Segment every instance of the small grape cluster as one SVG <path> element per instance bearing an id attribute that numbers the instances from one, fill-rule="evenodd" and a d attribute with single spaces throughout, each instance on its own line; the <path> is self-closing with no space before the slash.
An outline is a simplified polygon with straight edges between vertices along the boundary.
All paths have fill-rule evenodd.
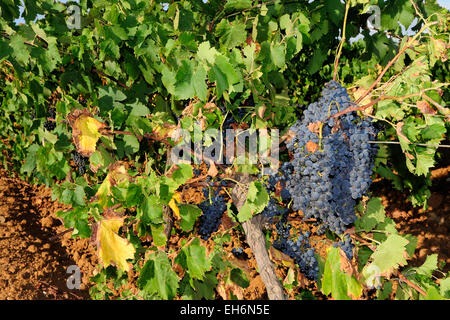
<path id="1" fill-rule="evenodd" d="M 53 131 L 56 127 L 56 125 L 54 121 L 47 120 L 43 125 L 45 129 L 49 131 Z M 56 116 L 56 109 L 51 107 L 51 108 L 48 109 L 47 119 L 49 119 L 54 120 Z"/>
<path id="2" fill-rule="evenodd" d="M 203 212 L 202 216 L 200 216 L 199 221 L 198 232 L 203 240 L 207 240 L 210 238 L 211 234 L 217 231 L 220 225 L 222 216 L 225 211 L 227 207 L 224 197 L 217 192 L 209 199 L 209 190 L 204 187 L 203 192 L 206 200 L 199 205 L 200 208 Z"/>
<path id="3" fill-rule="evenodd" d="M 231 251 L 234 256 L 239 259 L 245 259 L 247 258 L 247 254 L 244 252 L 242 247 L 238 247 L 240 248 L 235 249 L 237 248 L 232 248 L 232 250 Z"/>
<path id="4" fill-rule="evenodd" d="M 223 115 L 224 116 L 228 115 L 227 116 L 225 120 L 224 119 L 223 128 L 224 130 L 229 129 L 233 129 L 233 124 L 237 123 L 235 119 L 244 120 L 248 112 L 248 110 L 244 108 L 238 108 L 231 112 L 227 115 L 227 111 L 225 106 L 221 106 L 220 109 Z M 225 136 L 225 132 L 222 132 L 223 136 Z"/>
<path id="5" fill-rule="evenodd" d="M 72 154 L 72 158 L 76 167 L 77 167 L 79 173 L 82 175 L 86 172 L 86 166 L 90 158 L 84 157 L 79 153 L 77 151 L 73 151 Z"/>
<path id="6" fill-rule="evenodd" d="M 294 259 L 295 263 L 299 265 L 301 272 L 309 279 L 315 281 L 318 279 L 319 267 L 318 262 L 314 254 L 314 248 L 311 247 L 309 240 L 311 234 L 309 231 L 299 234 L 296 239 L 291 239 L 290 232 L 291 226 L 287 223 L 286 219 L 281 219 L 277 224 L 277 238 L 274 243 L 274 247 Z"/>
<path id="7" fill-rule="evenodd" d="M 288 149 L 293 153 L 292 167 L 287 167 L 287 178 L 286 187 L 292 196 L 294 210 L 302 210 L 306 219 L 311 218 L 321 219 L 326 227 L 339 234 L 343 233 L 348 225 L 354 222 L 356 218 L 354 208 L 356 204 L 355 200 L 367 192 L 371 182 L 370 177 L 377 148 L 369 143 L 376 135 L 376 130 L 372 122 L 366 119 L 360 119 L 353 113 L 347 113 L 335 120 L 329 116 L 350 107 L 352 103 L 345 88 L 335 81 L 330 81 L 325 86 L 318 102 L 311 103 L 304 112 L 303 117 L 289 129 L 296 134 L 287 144 Z"/>
<path id="8" fill-rule="evenodd" d="M 351 238 L 348 234 L 345 234 L 344 239 L 344 241 L 339 241 L 339 242 L 334 244 L 333 246 L 336 247 L 340 247 L 344 252 L 349 260 L 352 260 L 353 256 L 353 250 L 355 246 L 354 245 Z"/>
<path id="9" fill-rule="evenodd" d="M 282 202 L 284 203 L 288 202 L 291 196 L 288 190 L 284 187 L 286 183 L 285 169 L 286 165 L 284 163 L 280 171 L 272 174 L 268 178 L 264 183 L 264 185 L 269 195 L 277 190 L 276 189 L 279 182 L 282 187 L 280 196 L 281 194 Z M 279 205 L 275 199 L 271 196 L 268 204 L 261 214 L 265 216 L 270 219 L 276 216 L 282 216 L 288 213 L 288 209 Z"/>
<path id="10" fill-rule="evenodd" d="M 286 208 L 284 208 L 277 204 L 277 203 L 274 198 L 271 197 L 268 204 L 265 209 L 261 212 L 261 214 L 270 219 L 276 216 L 281 216 L 287 213 L 288 209 Z"/>

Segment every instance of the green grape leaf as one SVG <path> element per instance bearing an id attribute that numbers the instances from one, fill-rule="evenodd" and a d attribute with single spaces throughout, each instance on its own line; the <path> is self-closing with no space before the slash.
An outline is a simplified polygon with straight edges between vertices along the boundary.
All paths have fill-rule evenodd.
<path id="1" fill-rule="evenodd" d="M 201 209 L 196 206 L 189 204 L 180 204 L 178 205 L 181 217 L 180 226 L 184 232 L 189 232 L 192 230 L 196 220 L 201 214 L 202 213 Z"/>
<path id="2" fill-rule="evenodd" d="M 406 247 L 406 251 L 409 257 L 413 257 L 415 251 L 417 246 L 418 239 L 412 235 L 408 234 L 407 234 L 403 236 L 409 241 Z"/>
<path id="3" fill-rule="evenodd" d="M 192 79 L 192 83 L 194 88 L 195 94 L 201 101 L 205 101 L 207 98 L 208 88 L 206 82 L 207 73 L 205 69 L 201 66 L 198 66 L 194 74 Z"/>
<path id="4" fill-rule="evenodd" d="M 219 41 L 222 46 L 228 50 L 233 47 L 241 45 L 246 39 L 246 35 L 245 24 L 238 21 L 235 21 L 232 23 L 225 19 L 224 19 L 216 26 L 216 34 L 218 38 L 219 36 Z"/>
<path id="5" fill-rule="evenodd" d="M 322 285 L 321 289 L 323 294 L 327 295 L 331 294 L 334 299 L 341 300 L 345 300 L 358 299 L 362 294 L 362 287 L 354 276 L 342 270 L 341 262 L 342 256 L 339 252 L 340 248 L 329 247 L 321 281 Z"/>
<path id="6" fill-rule="evenodd" d="M 177 98 L 182 100 L 187 99 L 194 97 L 195 93 L 194 87 L 192 83 L 194 75 L 194 63 L 190 60 L 181 60 L 181 65 L 178 70 L 175 77 L 175 94 Z"/>
<path id="7" fill-rule="evenodd" d="M 381 198 L 372 198 L 368 201 L 366 210 L 363 216 L 361 216 L 355 223 L 356 230 L 369 231 L 371 230 L 379 223 L 385 220 L 385 209 L 381 202 Z"/>
<path id="8" fill-rule="evenodd" d="M 344 16 L 345 6 L 346 5 L 339 0 L 326 0 L 326 5 L 327 11 L 331 21 L 336 25 L 339 27 L 341 27 Z"/>
<path id="9" fill-rule="evenodd" d="M 217 85 L 217 92 L 220 97 L 225 91 L 232 91 L 233 85 L 237 84 L 240 80 L 240 79 L 233 66 L 229 63 L 225 57 L 221 55 L 216 55 L 215 60 L 212 70 L 214 77 L 214 79 Z"/>
<path id="10" fill-rule="evenodd" d="M 240 222 L 244 222 L 250 219 L 254 215 L 262 212 L 267 205 L 269 201 L 269 195 L 267 191 L 260 181 L 252 181 L 249 185 L 246 201 L 239 211 L 237 217 Z"/>
<path id="11" fill-rule="evenodd" d="M 192 178 L 193 176 L 193 170 L 191 165 L 180 163 L 182 164 L 177 164 L 177 168 L 173 173 L 171 177 L 178 185 L 180 185 L 184 184 L 187 180 Z"/>
<path id="12" fill-rule="evenodd" d="M 247 288 L 250 284 L 250 282 L 247 278 L 245 274 L 241 269 L 235 268 L 231 270 L 230 275 L 230 279 L 236 284 L 243 288 Z"/>
<path id="13" fill-rule="evenodd" d="M 145 223 L 150 224 L 158 224 L 163 222 L 163 207 L 159 200 L 156 196 L 152 195 L 150 195 L 144 199 L 142 206 L 142 221 Z"/>
<path id="14" fill-rule="evenodd" d="M 377 267 L 379 274 L 384 275 L 389 275 L 395 270 L 407 263 L 405 258 L 406 252 L 406 247 L 408 243 L 407 239 L 397 234 L 392 234 L 387 237 L 387 239 L 377 247 L 376 251 L 372 254 L 371 258 L 373 262 L 370 264 Z"/>
<path id="15" fill-rule="evenodd" d="M 450 277 L 448 277 L 440 281 L 440 292 L 441 296 L 446 297 L 444 298 L 450 299 Z"/>
<path id="16" fill-rule="evenodd" d="M 10 47 L 11 47 L 13 51 L 13 55 L 17 61 L 23 65 L 27 65 L 29 58 L 30 60 L 30 54 L 27 47 L 24 43 L 25 40 L 21 35 L 17 34 L 13 34 L 15 35 L 11 36 L 10 43 Z"/>
<path id="17" fill-rule="evenodd" d="M 437 254 L 433 254 L 428 256 L 427 255 L 425 262 L 419 267 L 415 269 L 418 274 L 423 275 L 427 277 L 431 277 L 434 270 L 438 268 L 437 262 L 438 264 L 438 256 Z"/>
<path id="18" fill-rule="evenodd" d="M 158 251 L 150 255 L 139 275 L 138 284 L 139 288 L 149 294 L 158 294 L 162 299 L 169 300 L 173 299 L 176 295 L 179 284 L 179 279 L 177 275 L 173 270 L 170 262 L 166 254 L 162 251 Z"/>
<path id="19" fill-rule="evenodd" d="M 285 45 L 283 44 L 277 44 L 275 45 L 271 45 L 270 51 L 273 64 L 282 70 L 285 66 Z"/>
<path id="20" fill-rule="evenodd" d="M 77 185 L 74 190 L 73 195 L 73 204 L 79 206 L 84 206 L 85 204 L 85 199 L 86 195 L 83 187 L 79 185 Z"/>
<path id="21" fill-rule="evenodd" d="M 225 5 L 224 9 L 227 11 L 233 11 L 249 9 L 251 6 L 252 8 L 252 0 L 227 0 L 227 2 Z"/>
<path id="22" fill-rule="evenodd" d="M 124 145 L 124 149 L 125 153 L 130 154 L 132 154 L 138 152 L 139 148 L 140 147 L 139 142 L 135 135 L 126 135 L 123 137 Z"/>
<path id="23" fill-rule="evenodd" d="M 204 42 L 199 45 L 197 54 L 199 59 L 209 63 L 210 65 L 214 64 L 215 60 L 215 56 L 219 54 L 217 50 L 213 47 L 211 48 L 210 44 L 207 40 L 206 42 Z"/>
<path id="24" fill-rule="evenodd" d="M 429 170 L 429 169 L 433 167 L 435 163 L 434 158 L 434 154 L 421 153 L 416 155 L 417 162 L 416 165 L 416 170 L 415 170 L 417 175 L 422 175 L 426 176 L 428 174 Z"/>
<path id="25" fill-rule="evenodd" d="M 307 67 L 308 72 L 312 75 L 319 71 L 327 57 L 323 50 L 319 48 L 316 48 L 311 59 L 308 64 Z"/>
<path id="26" fill-rule="evenodd" d="M 151 232 L 153 244 L 158 247 L 165 246 L 167 241 L 167 238 L 164 231 L 165 227 L 165 225 L 163 224 L 151 224 Z"/>
<path id="27" fill-rule="evenodd" d="M 181 251 L 176 258 L 175 262 L 181 265 L 193 279 L 203 280 L 205 273 L 211 269 L 211 264 L 206 254 L 206 248 L 200 245 L 200 239 L 196 238 L 187 246 L 183 247 Z"/>
<path id="28" fill-rule="evenodd" d="M 430 286 L 429 288 L 428 286 L 426 293 L 428 294 L 423 298 L 426 300 L 444 300 L 444 297 L 440 295 L 440 293 L 436 287 L 432 286 Z"/>
<path id="29" fill-rule="evenodd" d="M 446 133 L 446 129 L 444 124 L 442 123 L 436 123 L 424 128 L 421 132 L 423 138 L 427 140 L 443 139 L 442 138 L 445 133 Z"/>

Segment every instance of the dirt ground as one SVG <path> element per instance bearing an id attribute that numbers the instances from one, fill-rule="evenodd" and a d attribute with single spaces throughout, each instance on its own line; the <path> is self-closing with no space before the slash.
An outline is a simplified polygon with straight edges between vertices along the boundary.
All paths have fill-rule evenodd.
<path id="1" fill-rule="evenodd" d="M 71 239 L 70 233 L 63 234 L 65 229 L 60 219 L 56 217 L 56 212 L 68 208 L 51 200 L 51 191 L 43 186 L 37 187 L 15 178 L 10 178 L 0 168 L 0 299 L 89 299 L 89 278 L 96 274 L 97 259 L 94 246 L 88 239 L 78 240 Z M 393 191 L 389 182 L 382 181 L 375 184 L 372 189 L 375 196 L 382 197 L 388 215 L 396 221 L 401 233 L 410 233 L 418 238 L 418 247 L 412 262 L 416 266 L 424 261 L 426 254 L 439 253 L 439 260 L 449 264 L 444 270 L 449 271 L 450 259 L 449 228 L 450 222 L 446 217 L 450 211 L 450 195 L 448 191 L 450 167 L 433 170 L 433 183 L 429 209 L 425 211 L 413 207 L 402 192 Z M 251 277 L 250 286 L 243 293 L 243 299 L 266 299 L 265 288 L 260 277 L 256 272 L 251 258 L 241 267 L 247 269 Z M 76 265 L 81 269 L 82 281 L 80 289 L 68 289 L 66 281 L 70 275 L 66 271 L 70 265 Z M 225 292 L 217 292 L 221 296 L 226 297 Z M 247 247 L 248 255 L 251 257 L 251 250 Z"/>
<path id="2" fill-rule="evenodd" d="M 18 179 L 6 177 L 6 173 L 0 169 L 0 299 L 85 299 L 89 298 L 88 288 L 89 278 L 93 276 L 97 260 L 94 247 L 90 245 L 88 240 L 72 240 L 69 232 L 60 237 L 52 238 L 64 231 L 64 227 L 55 214 L 58 210 L 63 210 L 64 206 L 51 201 L 51 191 L 43 186 L 38 187 L 30 185 Z M 71 274 L 65 272 L 70 265 L 76 265 L 80 267 L 82 279 L 80 290 L 75 289 L 69 290 L 66 283 Z"/>

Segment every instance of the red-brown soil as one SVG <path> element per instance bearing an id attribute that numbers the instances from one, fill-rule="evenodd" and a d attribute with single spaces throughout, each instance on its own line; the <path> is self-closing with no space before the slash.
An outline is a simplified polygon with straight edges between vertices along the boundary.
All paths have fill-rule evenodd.
<path id="1" fill-rule="evenodd" d="M 70 232 L 55 239 L 51 238 L 66 230 L 55 214 L 59 210 L 65 207 L 51 200 L 51 191 L 43 186 L 36 187 L 15 178 L 8 178 L 5 171 L 0 170 L 0 299 L 84 299 L 89 298 L 88 289 L 89 278 L 93 275 L 97 258 L 94 249 L 87 239 L 79 240 L 71 239 Z M 67 288 L 66 282 L 70 274 L 65 272 L 70 265 L 76 265 L 80 268 L 82 279 L 80 290 Z"/>

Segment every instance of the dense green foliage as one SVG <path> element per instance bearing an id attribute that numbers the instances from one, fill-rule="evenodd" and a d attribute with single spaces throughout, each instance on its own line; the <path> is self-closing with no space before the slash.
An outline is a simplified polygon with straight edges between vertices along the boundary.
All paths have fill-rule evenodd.
<path id="1" fill-rule="evenodd" d="M 226 260 L 219 246 L 206 257 L 204 245 L 196 237 L 194 225 L 200 213 L 194 204 L 179 204 L 180 218 L 179 228 L 171 230 L 190 239 L 175 252 L 164 252 L 166 242 L 164 212 L 180 188 L 193 176 L 191 166 L 180 166 L 168 176 L 167 149 L 174 143 L 161 132 L 177 125 L 192 132 L 202 129 L 195 120 L 202 120 L 207 128 L 219 128 L 224 115 L 204 108 L 208 102 L 224 108 L 239 120 L 237 112 L 244 110 L 247 115 L 244 120 L 250 128 L 279 128 L 284 133 L 300 116 L 305 105 L 316 100 L 324 83 L 333 78 L 334 64 L 345 18 L 347 40 L 362 33 L 364 37 L 343 44 L 337 76 L 356 101 L 375 80 L 381 71 L 404 46 L 408 46 L 360 105 L 367 104 L 379 97 L 378 102 L 361 113 L 376 119 L 383 129 L 377 140 L 398 141 L 400 145 L 382 145 L 377 160 L 376 174 L 391 180 L 395 188 L 409 191 L 413 205 L 425 205 L 429 196 L 430 170 L 435 164 L 439 144 L 446 139 L 449 126 L 448 91 L 449 76 L 448 47 L 448 12 L 433 1 L 392 0 L 388 1 L 352 0 L 346 16 L 346 6 L 338 0 L 316 1 L 268 1 L 246 0 L 172 1 L 166 10 L 155 0 L 80 0 L 81 29 L 67 28 L 67 4 L 47 0 L 25 1 L 24 24 L 16 25 L 21 0 L 8 0 L 0 2 L 0 157 L 4 166 L 37 183 L 49 185 L 53 190 L 53 198 L 74 207 L 72 211 L 60 213 L 67 227 L 74 228 L 73 236 L 90 237 L 94 233 L 93 226 L 101 224 L 109 213 L 119 207 L 128 227 L 124 235 L 135 248 L 133 267 L 139 275 L 137 283 L 141 296 L 149 299 L 182 297 L 187 299 L 214 298 L 218 275 L 245 287 L 246 281 L 238 270 Z M 375 220 L 361 218 L 359 231 L 386 230 L 373 242 L 380 244 L 372 256 L 367 246 L 360 245 L 360 270 L 368 279 L 373 266 L 379 267 L 386 284 L 379 293 L 379 297 L 387 296 L 392 271 L 406 264 L 402 255 L 411 252 L 411 239 L 400 236 L 379 207 L 369 207 L 365 209 Z M 76 148 L 74 141 L 74 126 L 69 119 L 75 110 L 87 109 L 95 119 L 107 125 L 108 134 L 100 134 L 95 150 L 89 156 L 87 173 L 81 175 L 71 159 Z M 420 284 L 431 297 L 449 297 L 448 284 L 439 288 L 431 279 L 437 262 L 433 256 L 420 271 L 406 273 L 410 280 Z M 363 284 L 341 272 L 343 279 L 328 279 L 337 264 L 328 261 L 323 267 L 324 293 L 339 298 L 348 298 L 348 292 L 335 292 L 333 281 L 347 282 L 356 297 Z M 108 297 L 110 293 L 104 283 L 112 280 L 117 287 L 128 280 L 127 273 L 109 265 L 94 278 L 100 284 L 91 290 L 94 298 Z M 376 3 L 382 11 L 379 30 L 371 33 L 367 26 L 368 7 Z M 396 261 L 386 261 L 384 245 L 397 248 Z M 397 298 L 418 298 L 419 294 L 407 287 Z M 126 173 L 112 170 L 119 160 L 126 164 Z M 228 241 L 226 232 L 213 239 L 219 244 Z M 48 131 L 43 124 L 49 121 L 57 124 L 54 130 Z M 234 170 L 258 172 L 259 167 L 246 167 Z M 412 29 L 416 39 L 404 35 L 403 29 Z M 56 119 L 49 119 L 49 108 L 56 108 Z M 327 258 L 336 260 L 339 256 L 332 249 Z M 174 271 L 173 264 L 181 265 L 182 275 Z M 151 246 L 143 244 L 149 236 L 152 240 Z M 134 298 L 133 294 L 125 292 L 123 297 Z M 421 28 L 430 26 L 425 34 Z"/>

